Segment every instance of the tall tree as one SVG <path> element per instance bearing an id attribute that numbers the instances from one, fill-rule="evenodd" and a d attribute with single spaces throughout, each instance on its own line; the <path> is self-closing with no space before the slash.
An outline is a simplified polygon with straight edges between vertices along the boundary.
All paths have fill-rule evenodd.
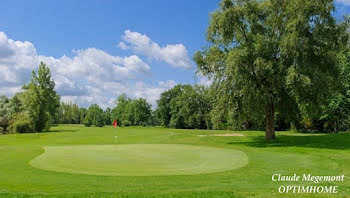
<path id="1" fill-rule="evenodd" d="M 222 0 L 219 8 L 212 14 L 207 33 L 207 39 L 210 46 L 202 51 L 196 52 L 194 59 L 198 66 L 198 72 L 211 78 L 218 95 L 224 95 L 230 105 L 235 109 L 237 114 L 244 115 L 250 115 L 254 114 L 265 115 L 265 138 L 268 142 L 275 139 L 275 112 L 289 111 L 288 107 L 298 106 L 301 111 L 316 112 L 332 87 L 332 83 L 337 77 L 336 54 L 347 40 L 346 24 L 337 24 L 333 16 L 334 6 L 332 0 L 269 0 L 265 1 L 253 0 Z"/>
<path id="2" fill-rule="evenodd" d="M 42 62 L 41 62 L 38 69 L 38 72 L 33 71 L 31 80 L 29 84 L 23 86 L 24 92 L 20 95 L 21 101 L 23 105 L 23 109 L 29 113 L 33 120 L 34 130 L 39 132 L 50 127 L 51 123 L 56 111 L 59 106 L 59 102 L 60 98 L 54 89 L 55 84 L 51 77 L 50 69 Z"/>

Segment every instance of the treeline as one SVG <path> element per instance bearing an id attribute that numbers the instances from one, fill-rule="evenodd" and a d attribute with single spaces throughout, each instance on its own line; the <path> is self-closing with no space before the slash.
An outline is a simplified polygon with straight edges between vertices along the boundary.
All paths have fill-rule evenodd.
<path id="1" fill-rule="evenodd" d="M 96 104 L 92 104 L 89 108 L 79 108 L 77 104 L 74 104 L 70 102 L 66 103 L 62 102 L 61 103 L 55 115 L 54 122 L 56 124 L 83 124 L 86 126 L 92 126 L 92 125 L 100 127 L 107 125 L 112 125 L 115 119 L 118 121 L 118 125 L 125 126 L 145 126 L 156 125 L 156 123 L 153 119 L 153 112 L 150 104 L 148 104 L 144 98 L 136 99 L 132 99 L 125 96 L 127 95 L 120 95 L 116 101 L 116 106 L 113 108 L 107 108 L 104 110 Z"/>
<path id="2" fill-rule="evenodd" d="M 15 94 L 11 99 L 0 95 L 0 131 L 5 132 L 38 132 L 49 129 L 52 124 L 83 124 L 87 126 L 99 126 L 112 125 L 114 120 L 118 120 L 118 126 L 160 126 L 185 129 L 216 129 L 245 130 L 249 129 L 264 130 L 265 124 L 265 116 L 259 113 L 245 113 L 239 108 L 232 108 L 229 98 L 224 98 L 217 94 L 219 90 L 214 86 L 206 87 L 198 85 L 180 84 L 162 93 L 157 103 L 157 108 L 153 110 L 144 98 L 134 99 L 129 98 L 125 95 L 121 95 L 116 99 L 115 106 L 104 110 L 95 103 L 88 108 L 80 108 L 77 104 L 60 102 L 60 97 L 54 90 L 55 83 L 51 79 L 50 69 L 42 62 L 37 73 L 33 72 L 31 81 L 22 87 L 22 92 Z M 302 110 L 303 106 L 294 105 L 284 107 L 289 109 L 288 113 L 276 110 L 274 114 L 275 120 L 275 129 L 280 130 L 295 130 L 317 132 L 334 132 L 350 130 L 350 51 L 344 51 L 338 55 L 339 80 L 336 87 L 320 106 L 315 107 L 313 112 L 309 114 Z"/>
<path id="3" fill-rule="evenodd" d="M 162 93 L 157 103 L 157 108 L 153 110 L 144 98 L 136 99 L 131 99 L 122 94 L 116 101 L 116 106 L 111 109 L 107 108 L 104 112 L 97 104 L 91 105 L 88 109 L 80 108 L 74 104 L 69 104 L 61 103 L 59 112 L 67 112 L 59 117 L 66 121 L 57 123 L 79 123 L 88 126 L 93 125 L 98 126 L 111 125 L 114 120 L 118 120 L 118 126 L 160 126 L 184 129 L 217 129 L 240 130 L 264 130 L 265 124 L 265 116 L 260 114 L 236 113 L 240 109 L 231 108 L 230 101 L 217 95 L 217 91 L 214 86 L 210 87 L 206 87 L 198 85 L 180 84 Z M 275 112 L 275 128 L 278 130 L 298 130 L 306 132 L 334 132 L 350 130 L 350 52 L 339 54 L 339 66 L 340 74 L 338 88 L 333 90 L 332 94 L 328 96 L 323 105 L 318 106 L 312 114 L 306 114 L 297 106 L 284 106 L 291 110 L 287 113 L 278 111 Z"/>
<path id="4" fill-rule="evenodd" d="M 173 88 L 161 94 L 156 110 L 152 110 L 151 106 L 144 98 L 134 99 L 129 98 L 125 95 L 122 95 L 117 98 L 115 102 L 115 107 L 104 110 L 96 104 L 91 105 L 89 108 L 79 108 L 77 105 L 70 102 L 66 103 L 62 102 L 61 103 L 54 117 L 54 123 L 59 124 L 83 124 L 88 127 L 92 125 L 101 127 L 107 125 L 112 125 L 113 121 L 117 120 L 119 126 L 162 126 L 175 128 L 198 129 L 205 129 L 212 128 L 210 117 L 211 105 L 208 90 L 202 86 L 185 84 L 186 85 L 177 85 Z"/>

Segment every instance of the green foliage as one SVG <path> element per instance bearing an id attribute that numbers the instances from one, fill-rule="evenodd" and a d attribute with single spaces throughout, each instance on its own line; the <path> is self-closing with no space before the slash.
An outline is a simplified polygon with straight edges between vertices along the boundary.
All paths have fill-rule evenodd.
<path id="1" fill-rule="evenodd" d="M 344 51 L 338 55 L 339 61 L 338 68 L 339 66 L 340 75 L 338 87 L 329 95 L 329 101 L 327 105 L 323 106 L 323 113 L 320 119 L 323 121 L 323 130 L 337 132 L 340 130 L 350 130 L 350 51 Z"/>
<path id="2" fill-rule="evenodd" d="M 126 97 L 126 95 L 120 95 L 116 101 L 116 107 L 112 109 L 111 114 L 111 119 L 112 121 L 116 120 L 118 121 L 118 125 L 127 126 L 132 126 L 130 125 L 139 126 L 143 126 L 148 125 L 151 123 L 152 119 L 152 114 L 151 105 L 147 103 L 147 101 L 146 100 L 142 98 L 134 100 Z"/>
<path id="3" fill-rule="evenodd" d="M 319 115 L 320 111 L 320 106 L 326 102 L 327 96 L 333 88 L 332 86 L 337 79 L 336 55 L 349 38 L 346 32 L 347 24 L 343 23 L 337 24 L 333 14 L 334 6 L 332 1 L 325 1 L 311 0 L 307 1 L 297 0 L 242 1 L 222 0 L 219 8 L 212 14 L 207 33 L 207 39 L 211 46 L 200 52 L 196 52 L 194 59 L 198 66 L 198 72 L 212 79 L 214 89 L 217 96 L 230 106 L 238 116 L 244 119 L 265 115 L 266 133 L 266 140 L 269 141 L 275 138 L 274 127 L 274 119 L 276 111 L 282 114 L 293 112 L 297 109 L 304 113 Z M 291 104 L 286 106 L 284 103 Z"/>
<path id="4" fill-rule="evenodd" d="M 17 93 L 11 98 L 10 102 L 12 109 L 13 107 L 13 112 L 16 113 L 18 113 L 22 111 L 23 110 L 20 98 L 21 93 Z"/>
<path id="5" fill-rule="evenodd" d="M 131 110 L 133 111 L 133 117 L 134 115 L 133 122 L 134 120 L 133 125 L 140 126 L 144 126 L 148 125 L 151 117 L 151 105 L 147 103 L 147 102 L 144 98 L 140 98 L 138 99 L 133 101 Z"/>
<path id="6" fill-rule="evenodd" d="M 13 114 L 13 117 L 10 122 L 10 126 L 9 127 L 11 132 L 16 133 L 28 133 L 35 132 L 34 125 L 34 123 L 28 111 L 21 111 L 23 112 Z"/>
<path id="7" fill-rule="evenodd" d="M 32 126 L 30 122 L 24 121 L 18 120 L 20 121 L 16 121 L 13 125 L 13 131 L 16 133 L 30 133 L 35 131 L 31 128 Z"/>
<path id="8" fill-rule="evenodd" d="M 205 88 L 201 86 L 195 86 L 195 87 L 185 84 L 187 85 L 177 85 L 173 88 L 163 93 L 158 101 L 158 107 L 157 112 L 161 122 L 163 125 L 172 127 L 177 128 L 193 128 L 203 129 L 211 127 L 209 112 L 211 107 L 207 92 Z"/>
<path id="9" fill-rule="evenodd" d="M 83 124 L 86 116 L 87 116 L 88 110 L 85 108 L 79 108 L 79 121 L 80 119 L 79 123 L 82 124 Z"/>
<path id="10" fill-rule="evenodd" d="M 205 89 L 202 87 L 196 86 L 198 87 L 193 87 L 190 85 L 183 85 L 181 94 L 176 97 L 170 102 L 171 110 L 171 117 L 170 126 L 178 128 L 191 128 L 204 129 L 210 127 L 209 117 L 208 113 L 210 110 L 209 101 L 205 93 Z"/>
<path id="11" fill-rule="evenodd" d="M 34 126 L 34 130 L 39 132 L 45 129 L 49 129 L 52 121 L 53 116 L 55 115 L 56 111 L 59 106 L 59 102 L 60 98 L 56 93 L 54 89 L 55 85 L 54 81 L 51 80 L 51 75 L 50 70 L 45 64 L 41 62 L 37 73 L 33 71 L 32 76 L 31 82 L 28 84 L 23 86 L 24 92 L 19 95 L 20 101 L 23 106 L 23 110 L 29 113 Z"/>
<path id="12" fill-rule="evenodd" d="M 90 127 L 92 125 L 92 121 L 91 120 L 87 115 L 84 119 L 83 123 L 86 127 Z"/>
<path id="13" fill-rule="evenodd" d="M 111 111 L 113 111 L 108 107 L 104 113 L 104 120 L 106 121 L 104 121 L 106 125 L 112 125 L 112 124 L 114 120 L 113 121 L 111 117 L 112 117 Z"/>
<path id="14" fill-rule="evenodd" d="M 169 90 L 162 93 L 159 100 L 157 102 L 158 107 L 157 108 L 157 116 L 158 116 L 162 126 L 168 127 L 170 123 L 171 117 L 171 111 L 170 102 L 176 97 L 180 94 L 181 90 L 181 85 L 178 85 L 173 88 Z"/>
<path id="15" fill-rule="evenodd" d="M 72 102 L 68 102 L 68 103 L 61 102 L 60 106 L 59 107 L 56 112 L 55 117 L 55 123 L 60 124 L 80 124 L 81 122 L 81 113 L 79 108 L 77 104 L 73 104 Z"/>
<path id="16" fill-rule="evenodd" d="M 96 104 L 92 104 L 89 108 L 87 114 L 87 116 L 85 118 L 84 125 L 88 126 L 90 125 L 94 125 L 100 127 L 104 126 L 105 125 L 104 114 L 103 110 Z"/>
<path id="17" fill-rule="evenodd" d="M 2 95 L 0 97 L 0 127 L 2 128 L 2 132 L 5 132 L 10 123 L 11 117 L 12 119 L 12 115 L 14 112 L 14 107 L 12 106 L 10 101 L 6 96 Z"/>
<path id="18" fill-rule="evenodd" d="M 127 98 L 126 95 L 122 95 L 118 97 L 116 101 L 116 107 L 113 108 L 111 113 L 112 115 L 112 120 L 116 120 L 118 121 L 118 125 L 128 126 L 131 125 L 131 120 L 130 122 L 131 116 L 130 108 L 131 100 L 132 99 Z"/>

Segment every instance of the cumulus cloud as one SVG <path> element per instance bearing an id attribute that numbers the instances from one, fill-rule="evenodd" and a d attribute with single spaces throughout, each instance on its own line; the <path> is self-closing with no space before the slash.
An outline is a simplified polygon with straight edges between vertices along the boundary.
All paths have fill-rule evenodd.
<path id="1" fill-rule="evenodd" d="M 73 57 L 63 56 L 59 58 L 44 56 L 37 54 L 34 45 L 27 41 L 17 41 L 7 38 L 6 33 L 0 32 L 0 94 L 11 96 L 15 93 L 21 91 L 21 86 L 29 81 L 31 76 L 31 71 L 36 69 L 41 61 L 47 64 L 50 68 L 54 80 L 56 84 L 56 90 L 60 94 L 63 101 L 71 101 L 85 107 L 95 103 L 104 108 L 114 106 L 114 100 L 118 95 L 125 94 L 131 97 L 136 98 L 143 97 L 154 106 L 160 94 L 160 93 L 170 88 L 175 85 L 174 81 L 160 82 L 155 85 L 146 84 L 144 81 L 151 78 L 151 67 L 139 57 L 135 55 L 124 57 L 112 55 L 102 50 L 94 48 L 89 48 L 76 51 Z"/>
<path id="2" fill-rule="evenodd" d="M 189 57 L 188 52 L 186 48 L 183 44 L 169 44 L 163 47 L 159 46 L 160 45 L 153 41 L 146 35 L 137 32 L 133 32 L 127 29 L 122 37 L 123 41 L 118 44 L 119 47 L 124 50 L 129 49 L 133 50 L 134 52 L 148 57 L 149 58 L 163 61 L 173 66 L 188 69 L 192 69 L 192 64 Z"/>

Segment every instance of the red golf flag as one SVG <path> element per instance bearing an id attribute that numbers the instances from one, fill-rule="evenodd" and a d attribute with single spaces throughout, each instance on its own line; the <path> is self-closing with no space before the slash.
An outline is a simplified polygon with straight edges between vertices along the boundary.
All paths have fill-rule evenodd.
<path id="1" fill-rule="evenodd" d="M 117 127 L 117 121 L 116 119 L 113 123 L 113 126 L 116 127 Z"/>

